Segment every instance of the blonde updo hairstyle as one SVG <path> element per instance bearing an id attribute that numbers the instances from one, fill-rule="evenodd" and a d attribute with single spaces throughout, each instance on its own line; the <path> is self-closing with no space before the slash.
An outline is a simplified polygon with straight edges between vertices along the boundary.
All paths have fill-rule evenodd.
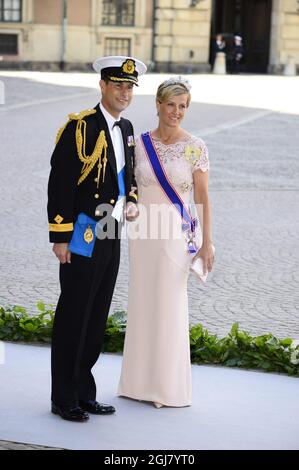
<path id="1" fill-rule="evenodd" d="M 187 94 L 187 106 L 188 108 L 191 101 L 191 92 L 190 94 L 191 87 L 190 83 L 185 79 L 179 76 L 180 77 L 171 78 L 161 83 L 158 88 L 156 96 L 156 101 L 162 103 L 170 99 L 171 97 L 180 95 Z"/>

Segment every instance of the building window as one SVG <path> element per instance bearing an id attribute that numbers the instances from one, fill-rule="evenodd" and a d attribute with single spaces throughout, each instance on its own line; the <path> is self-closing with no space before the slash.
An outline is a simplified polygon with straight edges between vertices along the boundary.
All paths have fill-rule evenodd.
<path id="1" fill-rule="evenodd" d="M 17 34 L 0 34 L 0 54 L 7 55 L 17 55 L 18 53 L 18 38 Z"/>
<path id="2" fill-rule="evenodd" d="M 130 39 L 116 38 L 106 38 L 105 41 L 105 54 L 106 56 L 115 55 L 130 56 L 131 54 L 131 43 Z"/>
<path id="3" fill-rule="evenodd" d="M 103 5 L 102 24 L 105 25 L 128 26 L 134 26 L 135 18 L 135 0 L 103 0 Z"/>
<path id="4" fill-rule="evenodd" d="M 22 1 L 20 0 L 0 0 L 0 21 L 7 22 L 21 22 L 22 20 Z"/>

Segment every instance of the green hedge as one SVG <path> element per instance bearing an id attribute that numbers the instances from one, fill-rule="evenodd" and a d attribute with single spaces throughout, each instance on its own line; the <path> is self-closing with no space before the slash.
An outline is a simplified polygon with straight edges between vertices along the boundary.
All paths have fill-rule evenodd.
<path id="1" fill-rule="evenodd" d="M 272 371 L 285 373 L 295 376 L 299 376 L 299 345 L 295 346 L 291 338 L 279 339 L 269 333 L 255 337 L 241 330 L 236 322 L 228 335 L 220 339 L 215 335 L 209 334 L 208 330 L 203 328 L 201 324 L 190 327 L 191 361 L 196 364 L 219 364 L 231 367 L 240 367 L 248 369 L 261 369 L 265 371 Z M 0 307 L 0 340 L 9 341 L 41 342 L 50 343 L 54 316 L 53 306 L 46 307 L 44 303 L 40 302 L 36 305 L 40 313 L 36 315 L 29 315 L 25 308 L 19 306 L 7 307 Z M 121 311 L 115 313 L 108 318 L 105 335 L 104 352 L 122 352 L 125 334 L 126 322 L 126 313 Z"/>

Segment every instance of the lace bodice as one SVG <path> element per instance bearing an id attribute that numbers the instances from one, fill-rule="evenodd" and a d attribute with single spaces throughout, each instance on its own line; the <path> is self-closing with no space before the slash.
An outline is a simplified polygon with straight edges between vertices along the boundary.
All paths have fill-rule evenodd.
<path id="1" fill-rule="evenodd" d="M 193 184 L 193 173 L 197 170 L 205 171 L 209 170 L 209 161 L 208 150 L 202 139 L 194 136 L 191 136 L 185 140 L 172 144 L 164 144 L 157 140 L 153 139 L 154 144 L 169 180 L 174 184 L 178 192 L 183 193 L 191 191 Z M 156 185 L 157 181 L 149 162 L 140 136 L 136 138 L 135 169 L 135 173 L 137 185 L 143 186 Z"/>

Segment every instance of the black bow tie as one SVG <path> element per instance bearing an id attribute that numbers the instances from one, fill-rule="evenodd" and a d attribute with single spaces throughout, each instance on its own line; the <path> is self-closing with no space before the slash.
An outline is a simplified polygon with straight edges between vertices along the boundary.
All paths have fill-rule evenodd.
<path id="1" fill-rule="evenodd" d="M 117 120 L 119 121 L 115 121 L 113 125 L 113 129 L 115 126 L 119 126 L 121 129 L 121 120 Z"/>

